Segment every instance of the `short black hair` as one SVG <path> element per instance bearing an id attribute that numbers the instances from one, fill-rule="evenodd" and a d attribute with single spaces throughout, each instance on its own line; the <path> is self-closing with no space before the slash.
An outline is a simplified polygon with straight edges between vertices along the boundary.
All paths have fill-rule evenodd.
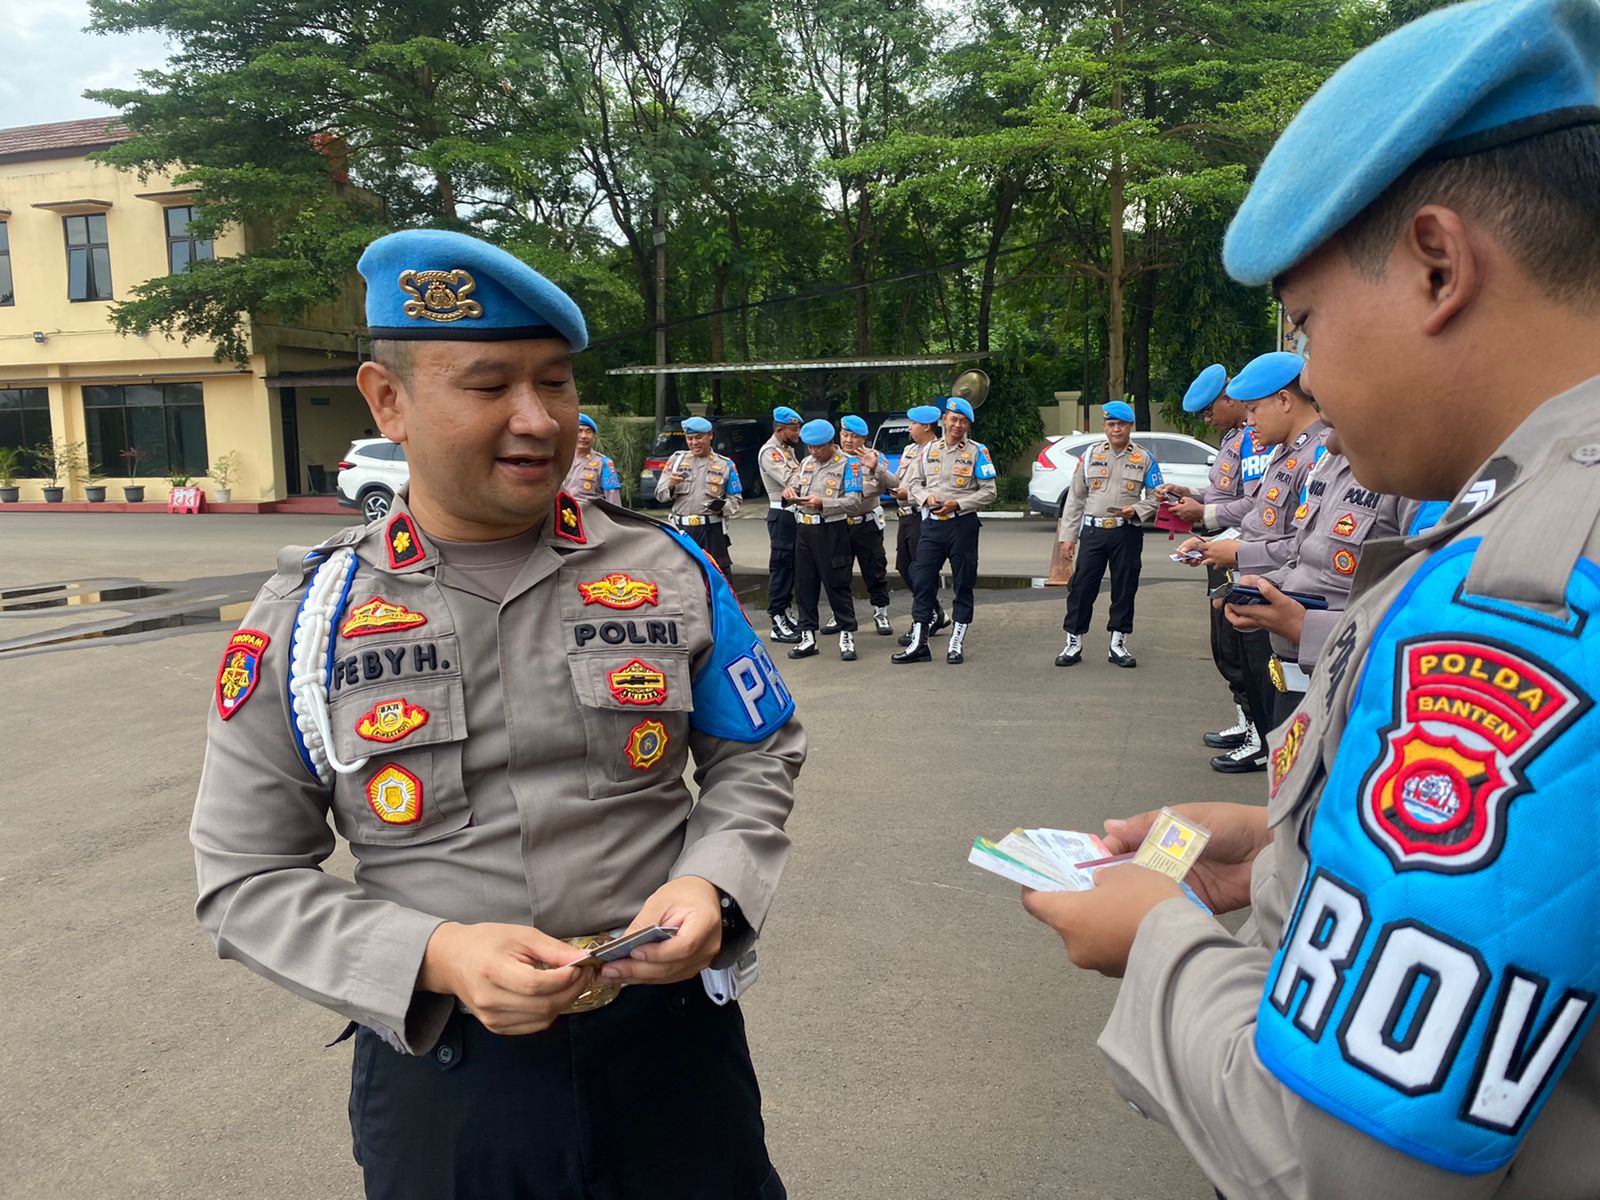
<path id="1" fill-rule="evenodd" d="M 1543 134 L 1466 156 L 1419 164 L 1402 175 L 1342 231 L 1341 238 L 1353 267 L 1368 278 L 1382 278 L 1395 241 L 1419 208 L 1434 202 L 1484 224 L 1548 297 L 1585 313 L 1600 313 L 1600 125 L 1589 124 Z"/>
<path id="2" fill-rule="evenodd" d="M 371 343 L 371 360 L 389 370 L 409 384 L 414 367 L 415 360 L 413 351 L 414 343 L 409 341 L 396 339 L 374 339 Z"/>

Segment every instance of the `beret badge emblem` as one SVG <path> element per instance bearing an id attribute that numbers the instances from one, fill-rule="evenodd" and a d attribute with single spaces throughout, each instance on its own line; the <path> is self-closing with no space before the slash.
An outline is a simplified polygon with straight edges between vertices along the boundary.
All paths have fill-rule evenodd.
<path id="1" fill-rule="evenodd" d="M 447 323 L 466 318 L 476 319 L 483 315 L 483 305 L 468 298 L 475 291 L 476 283 L 472 276 L 464 270 L 456 269 L 448 271 L 433 270 L 423 271 L 406 270 L 398 277 L 398 287 L 411 298 L 404 303 L 402 311 L 406 317 Z"/>

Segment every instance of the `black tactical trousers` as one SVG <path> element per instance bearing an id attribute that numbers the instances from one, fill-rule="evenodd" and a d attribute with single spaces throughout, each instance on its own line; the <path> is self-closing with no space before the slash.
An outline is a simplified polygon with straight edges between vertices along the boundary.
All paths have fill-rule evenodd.
<path id="1" fill-rule="evenodd" d="M 1268 733 L 1274 727 L 1278 693 L 1271 681 L 1268 663 L 1272 655 L 1270 635 L 1264 630 L 1240 631 L 1240 641 L 1246 673 L 1246 711 L 1265 745 Z"/>
<path id="2" fill-rule="evenodd" d="M 1206 602 L 1210 619 L 1211 645 L 1214 663 L 1227 684 L 1235 703 L 1248 712 L 1246 675 L 1240 631 L 1233 627 L 1220 607 L 1215 607 L 1209 597 Z M 1227 578 L 1227 571 L 1207 565 L 1207 591 L 1216 588 Z"/>
<path id="3" fill-rule="evenodd" d="M 915 511 L 910 514 L 902 514 L 897 521 L 895 569 L 907 590 L 914 591 L 914 585 L 911 572 L 915 559 L 923 522 Z"/>
<path id="4" fill-rule="evenodd" d="M 769 599 L 767 611 L 771 616 L 786 612 L 793 598 L 795 573 L 796 541 L 796 521 L 793 512 L 787 509 L 769 508 L 767 523 L 770 545 L 769 568 Z"/>
<path id="5" fill-rule="evenodd" d="M 887 561 L 883 531 L 868 513 L 866 519 L 856 524 L 847 525 L 853 560 L 858 563 L 871 603 L 876 607 L 887 607 L 890 601 L 887 577 Z"/>
<path id="6" fill-rule="evenodd" d="M 725 521 L 714 524 L 703 524 L 696 526 L 678 526 L 679 530 L 706 551 L 725 576 L 731 579 L 732 571 L 730 555 L 730 542 Z"/>
<path id="7" fill-rule="evenodd" d="M 1066 632 L 1081 636 L 1088 631 L 1093 611 L 1108 563 L 1111 571 L 1111 600 L 1107 629 L 1112 632 L 1131 633 L 1133 628 L 1135 601 L 1142 564 L 1143 529 L 1135 523 L 1108 529 L 1086 527 L 1081 529 L 1076 555 L 1077 559 L 1068 589 L 1067 610 L 1063 625 Z"/>
<path id="8" fill-rule="evenodd" d="M 797 523 L 796 533 L 797 541 L 795 587 L 799 631 L 815 631 L 820 628 L 818 608 L 819 593 L 825 589 L 833 616 L 841 631 L 854 631 L 858 628 L 851 587 L 851 547 L 847 526 L 843 520 L 819 524 Z"/>
<path id="9" fill-rule="evenodd" d="M 965 624 L 972 622 L 974 614 L 974 590 L 978 569 L 978 546 L 980 523 L 977 513 L 964 513 L 947 520 L 911 518 L 923 524 L 912 569 L 914 597 L 914 619 L 928 629 L 935 614 L 941 570 L 946 562 L 950 564 L 955 594 L 952 611 L 954 621 Z"/>
<path id="10" fill-rule="evenodd" d="M 363 1170 L 367 1200 L 702 1200 L 784 1200 L 785 1190 L 767 1155 L 758 1089 L 738 1005 L 714 1006 L 697 977 L 675 985 L 626 987 L 612 1004 L 594 1011 L 563 1016 L 542 1033 L 513 1037 L 494 1035 L 467 1013 L 454 1013 L 434 1050 L 426 1056 L 401 1055 L 364 1027 L 356 1035 L 349 1109 L 355 1159 Z M 695 1136 L 688 1136 L 675 1114 L 694 1114 Z"/>

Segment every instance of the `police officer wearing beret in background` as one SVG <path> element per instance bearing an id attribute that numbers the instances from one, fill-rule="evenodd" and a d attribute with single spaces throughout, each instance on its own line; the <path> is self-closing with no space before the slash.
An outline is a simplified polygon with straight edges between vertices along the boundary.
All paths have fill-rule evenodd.
<path id="1" fill-rule="evenodd" d="M 1182 401 L 1183 411 L 1199 416 L 1220 433 L 1220 443 L 1210 467 L 1207 486 L 1199 496 L 1183 486 L 1165 482 L 1158 491 L 1163 499 L 1172 500 L 1175 516 L 1214 532 L 1238 523 L 1252 506 L 1256 484 L 1276 447 L 1256 445 L 1243 403 L 1226 395 L 1227 373 L 1221 364 L 1211 364 L 1193 380 Z M 1231 624 L 1222 608 L 1208 603 L 1213 660 L 1229 688 L 1237 712 L 1235 725 L 1202 735 L 1205 746 L 1221 750 L 1235 750 L 1257 734 L 1248 709 L 1249 691 L 1240 632 Z M 1207 590 L 1215 589 L 1228 579 L 1224 568 L 1207 565 Z"/>
<path id="2" fill-rule="evenodd" d="M 579 425 L 573 462 L 562 487 L 566 492 L 581 499 L 602 498 L 614 504 L 621 505 L 621 483 L 611 458 L 594 450 L 598 426 L 592 417 L 580 413 L 578 419 Z"/>
<path id="3" fill-rule="evenodd" d="M 772 411 L 773 434 L 759 451 L 761 480 L 770 504 L 766 522 L 770 546 L 768 581 L 768 613 L 771 624 L 771 640 L 782 643 L 793 643 L 799 641 L 799 633 L 791 621 L 788 610 L 793 598 L 796 551 L 796 524 L 794 514 L 783 497 L 784 491 L 790 487 L 800 466 L 794 449 L 799 440 L 802 419 L 799 413 L 787 406 L 779 406 Z"/>
<path id="4" fill-rule="evenodd" d="M 1103 407 L 1105 440 L 1089 447 L 1078 461 L 1058 525 L 1063 564 L 1071 563 L 1081 541 L 1082 551 L 1069 585 L 1064 628 L 1067 634 L 1065 647 L 1055 660 L 1057 666 L 1071 666 L 1081 661 L 1081 638 L 1087 632 L 1108 562 L 1112 578 L 1112 595 L 1107 627 L 1111 634 L 1107 660 L 1118 667 L 1133 668 L 1137 665 L 1125 642 L 1132 631 L 1136 596 L 1142 563 L 1143 522 L 1151 518 L 1159 505 L 1154 494 L 1163 482 L 1160 468 L 1152 453 L 1131 441 L 1136 414 L 1130 405 L 1117 400 Z"/>
<path id="5" fill-rule="evenodd" d="M 221 660 L 191 835 L 200 875 L 198 914 L 221 954 L 350 1019 L 356 1035 L 349 1114 L 368 1196 L 385 1200 L 515 1200 L 527 1196 L 780 1197 L 785 1193 L 765 1149 L 757 1086 L 734 996 L 754 967 L 748 957 L 789 851 L 784 829 L 806 745 L 786 689 L 722 575 L 691 540 L 627 510 L 558 492 L 580 429 L 571 358 L 588 340 L 583 318 L 567 295 L 508 253 L 456 232 L 414 231 L 379 238 L 361 258 L 373 355 L 356 379 L 384 435 L 406 447 L 411 477 L 387 520 L 284 553 Z M 678 932 L 604 968 L 583 964 L 589 948 L 621 932 L 660 925 Z M 322 870 L 338 831 L 356 858 L 355 881 Z M 683 781 L 692 757 L 698 795 Z"/>
<path id="6" fill-rule="evenodd" d="M 915 600 L 911 638 L 906 649 L 890 656 L 896 664 L 932 660 L 928 643 L 937 604 L 940 571 L 947 560 L 951 566 L 955 595 L 952 609 L 955 622 L 945 657 L 953 666 L 964 661 L 964 639 L 974 615 L 973 593 L 978 567 L 979 510 L 993 502 L 997 494 L 996 471 L 986 446 L 967 437 L 975 416 L 971 404 L 962 397 L 948 397 L 943 404 L 944 435 L 927 446 L 908 476 L 908 493 L 924 524 L 913 568 Z"/>
<path id="7" fill-rule="evenodd" d="M 1593 1200 L 1600 1180 L 1600 1034 L 1600 882 L 1588 844 L 1597 819 L 1593 753 L 1600 736 L 1600 262 L 1600 7 L 1591 0 L 1495 0 L 1440 9 L 1399 30 L 1343 66 L 1303 108 L 1270 154 L 1226 237 L 1223 261 L 1240 283 L 1274 286 L 1309 342 L 1304 383 L 1338 431 L 1354 477 L 1364 489 L 1451 504 L 1438 523 L 1410 539 L 1367 542 L 1349 608 L 1327 636 L 1304 704 L 1274 733 L 1267 805 L 1182 805 L 1212 832 L 1189 881 L 1218 914 L 1252 905 L 1251 920 L 1223 924 L 1188 901 L 1168 878 L 1134 865 L 1099 870 L 1089 891 L 1028 895 L 1028 908 L 1058 929 L 1074 962 L 1125 978 L 1100 1043 L 1120 1095 L 1173 1130 L 1222 1195 L 1239 1198 L 1359 1197 L 1376 1200 Z M 1136 844 L 1152 823 L 1150 814 L 1107 825 L 1113 850 Z"/>
<path id="8" fill-rule="evenodd" d="M 742 503 L 742 486 L 734 460 L 711 450 L 713 424 L 703 417 L 691 417 L 682 422 L 688 449 L 675 452 L 657 481 L 655 496 L 658 502 L 671 501 L 670 522 L 705 550 L 726 576 L 731 576 L 730 542 L 726 522 L 736 515 Z"/>
<path id="9" fill-rule="evenodd" d="M 1294 551 L 1296 531 L 1293 517 L 1303 501 L 1307 476 L 1323 453 L 1327 426 L 1298 382 L 1305 362 L 1298 354 L 1278 350 L 1256 357 L 1227 386 L 1227 395 L 1244 403 L 1253 438 L 1276 446 L 1235 539 L 1189 539 L 1179 551 L 1197 551 L 1207 567 L 1258 574 L 1286 566 Z M 1235 749 L 1213 757 L 1212 768 L 1222 773 L 1245 773 L 1266 769 L 1266 737 L 1274 722 L 1277 690 L 1273 683 L 1271 641 L 1264 629 L 1241 629 L 1247 707 L 1255 734 Z"/>
<path id="10" fill-rule="evenodd" d="M 868 429 L 865 419 L 852 414 L 840 418 L 840 446 L 843 452 L 857 459 L 862 467 L 863 491 L 860 501 L 852 505 L 847 521 L 853 556 L 858 564 L 872 605 L 875 629 L 879 635 L 890 636 L 894 632 L 887 612 L 890 601 L 881 496 L 885 490 L 893 490 L 895 478 L 880 455 L 866 445 Z"/>
<path id="11" fill-rule="evenodd" d="M 925 450 L 937 438 L 940 410 L 934 405 L 919 405 L 907 411 L 909 440 L 902 453 L 895 474 L 894 495 L 897 501 L 896 570 L 907 590 L 915 594 L 911 573 L 923 523 L 909 495 L 909 477 Z M 937 589 L 934 598 L 935 614 L 927 636 L 932 636 L 948 625 L 948 617 L 940 604 Z M 911 634 L 909 630 L 897 639 L 902 647 L 910 644 Z"/>
<path id="12" fill-rule="evenodd" d="M 851 586 L 852 556 L 846 518 L 853 507 L 858 507 L 863 490 L 861 464 L 838 449 L 832 424 L 819 418 L 803 425 L 800 438 L 809 453 L 784 498 L 795 506 L 797 526 L 796 593 L 799 616 L 800 641 L 787 652 L 792 660 L 818 654 L 817 640 L 819 591 L 825 591 L 839 636 L 840 659 L 848 662 L 857 660 L 854 639 L 857 623 Z"/>

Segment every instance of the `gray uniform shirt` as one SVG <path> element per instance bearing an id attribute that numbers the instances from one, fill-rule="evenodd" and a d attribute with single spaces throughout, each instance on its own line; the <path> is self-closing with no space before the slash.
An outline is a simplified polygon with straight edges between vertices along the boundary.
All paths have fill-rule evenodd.
<path id="1" fill-rule="evenodd" d="M 986 446 L 969 438 L 954 444 L 942 438 L 928 444 L 908 474 L 910 496 L 914 509 L 925 510 L 927 499 L 932 498 L 940 502 L 956 500 L 959 513 L 975 512 L 993 503 L 997 495 L 995 471 Z"/>
<path id="2" fill-rule="evenodd" d="M 902 488 L 908 488 L 909 481 L 927 445 L 910 441 L 906 446 L 902 453 L 894 475 L 892 490 L 897 492 Z M 908 498 L 898 501 L 898 510 L 901 516 L 908 516 L 913 514 L 915 510 L 908 491 Z"/>
<path id="3" fill-rule="evenodd" d="M 759 459 L 762 484 L 770 502 L 776 505 L 781 504 L 783 491 L 791 485 L 799 467 L 798 459 L 792 446 L 779 440 L 775 434 L 760 448 Z"/>
<path id="4" fill-rule="evenodd" d="M 1237 498 L 1241 493 L 1243 486 L 1240 449 L 1244 431 L 1242 426 L 1238 426 L 1222 434 L 1214 460 L 1209 468 L 1207 485 L 1200 498 L 1201 504 L 1212 505 Z"/>
<path id="5" fill-rule="evenodd" d="M 256 665 L 230 657 L 232 708 L 224 719 L 221 676 L 191 831 L 199 877 L 198 916 L 225 956 L 422 1054 L 438 1038 L 452 1001 L 414 990 L 427 940 L 441 921 L 521 923 L 567 938 L 627 925 L 650 894 L 671 878 L 699 875 L 734 897 L 755 930 L 764 919 L 790 848 L 784 829 L 806 740 L 794 719 L 750 744 L 708 736 L 693 725 L 696 675 L 746 633 L 758 658 L 754 632 L 724 627 L 714 652 L 707 571 L 655 523 L 602 503 L 571 505 L 572 520 L 502 544 L 447 547 L 443 557 L 398 501 L 388 522 L 340 534 L 324 547 L 353 546 L 358 564 L 330 638 L 327 709 L 333 750 L 353 770 L 324 785 L 302 759 L 286 692 L 297 615 L 321 555 L 289 548 L 244 621 Z M 322 872 L 338 830 L 358 862 L 353 883 Z M 692 757 L 698 794 L 683 779 Z"/>
<path id="6" fill-rule="evenodd" d="M 1293 552 L 1295 532 L 1293 517 L 1301 501 L 1301 492 L 1307 476 L 1314 465 L 1328 426 L 1318 418 L 1291 441 L 1275 451 L 1258 485 L 1249 512 L 1239 524 L 1240 536 L 1238 567 L 1240 573 L 1265 574 L 1286 563 Z"/>
<path id="7" fill-rule="evenodd" d="M 867 515 L 882 529 L 883 523 L 881 497 L 886 490 L 892 491 L 896 484 L 896 476 L 888 470 L 883 455 L 865 448 L 857 458 L 861 466 L 862 494 L 858 497 L 852 496 L 846 503 L 846 513 L 852 517 Z"/>
<path id="8" fill-rule="evenodd" d="M 614 504 L 621 504 L 621 488 L 604 486 L 609 482 L 618 482 L 614 464 L 609 457 L 593 450 L 589 455 L 576 455 L 564 481 L 563 489 L 577 497 L 585 499 L 602 498 Z"/>
<path id="9" fill-rule="evenodd" d="M 658 478 L 655 495 L 658 502 L 671 501 L 671 513 L 676 516 L 707 516 L 730 518 L 737 513 L 742 503 L 737 470 L 732 460 L 714 452 L 699 457 L 689 450 L 680 450 L 674 454 Z M 669 481 L 672 473 L 682 473 L 687 477 L 675 486 Z"/>
<path id="10" fill-rule="evenodd" d="M 796 506 L 797 515 L 811 524 L 819 514 L 825 522 L 841 521 L 859 509 L 861 466 L 857 460 L 836 447 L 832 458 L 821 464 L 809 452 L 800 466 L 794 489 L 800 498 L 820 497 L 823 503 L 820 511 L 808 505 Z M 849 492 L 845 491 L 853 479 L 855 486 Z"/>
<path id="11" fill-rule="evenodd" d="M 1146 486 L 1153 470 L 1159 473 L 1158 465 L 1149 451 L 1131 440 L 1119 453 L 1106 440 L 1090 447 L 1079 460 L 1069 487 L 1068 496 L 1058 523 L 1058 540 L 1065 545 L 1076 545 L 1086 518 L 1103 518 L 1130 505 L 1137 509 L 1139 522 L 1148 521 L 1159 507 L 1152 488 Z"/>
<path id="12" fill-rule="evenodd" d="M 1252 865 L 1252 916 L 1236 935 L 1182 898 L 1162 903 L 1142 921 L 1110 1019 L 1099 1040 L 1116 1088 L 1138 1111 L 1171 1127 L 1199 1166 L 1224 1195 L 1262 1200 L 1350 1197 L 1375 1200 L 1594 1200 L 1600 1170 L 1600 1035 L 1591 1027 L 1534 1121 L 1511 1167 L 1471 1176 L 1446 1171 L 1388 1147 L 1290 1091 L 1262 1064 L 1254 1049 L 1257 1012 L 1275 952 L 1290 920 L 1307 866 L 1306 847 L 1316 821 L 1356 821 L 1357 796 L 1324 794 L 1324 785 L 1346 731 L 1354 685 L 1382 620 L 1429 557 L 1465 539 L 1482 537 L 1468 580 L 1489 602 L 1559 610 L 1577 559 L 1600 562 L 1600 473 L 1588 464 L 1600 458 L 1600 382 L 1599 377 L 1543 404 L 1506 442 L 1434 527 L 1413 538 L 1368 543 L 1356 580 L 1356 597 L 1334 635 L 1340 658 L 1317 672 L 1298 712 L 1273 738 L 1268 817 L 1274 840 Z M 1589 856 L 1554 855 L 1537 892 L 1554 892 L 1586 870 Z M 1303 715 L 1309 722 L 1296 755 L 1285 737 Z M 1483 1047 L 1468 1046 L 1469 1063 Z"/>

